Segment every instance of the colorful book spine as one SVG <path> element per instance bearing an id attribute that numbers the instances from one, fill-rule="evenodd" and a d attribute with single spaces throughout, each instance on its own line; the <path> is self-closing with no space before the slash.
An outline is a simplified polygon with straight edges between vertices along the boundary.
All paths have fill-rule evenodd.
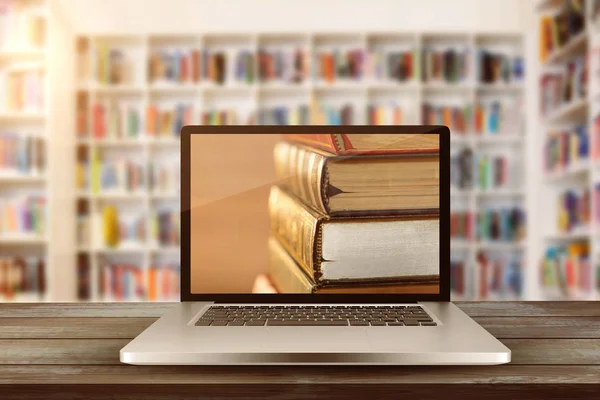
<path id="1" fill-rule="evenodd" d="M 476 271 L 478 290 L 477 294 L 480 299 L 495 300 L 520 298 L 523 293 L 523 274 L 522 255 L 518 253 L 512 254 L 508 254 L 492 252 L 478 252 L 476 259 Z"/>
<path id="2" fill-rule="evenodd" d="M 17 112 L 42 112 L 44 108 L 44 73 L 41 69 L 35 68 L 28 68 L 24 69 L 16 69 L 6 71 L 2 79 L 4 82 L 3 92 L 4 98 L 4 111 Z"/>
<path id="3" fill-rule="evenodd" d="M 584 57 L 579 57 L 566 64 L 563 72 L 549 72 L 543 75 L 540 80 L 540 112 L 543 118 L 550 114 L 560 107 L 578 100 L 583 99 L 587 96 L 588 63 Z"/>
<path id="4" fill-rule="evenodd" d="M 175 50 L 159 50 L 155 51 L 150 55 L 149 62 L 149 72 L 150 82 L 155 83 L 170 83 L 175 84 L 198 83 L 200 79 L 200 51 L 196 49 L 179 49 Z"/>
<path id="5" fill-rule="evenodd" d="M 24 257 L 2 256 L 0 259 L 0 298 L 6 300 L 10 300 L 19 294 L 33 294 L 39 296 L 44 296 L 46 286 L 45 267 L 45 259 L 33 256 Z"/>
<path id="6" fill-rule="evenodd" d="M 403 112 L 402 108 L 394 104 L 384 106 L 369 106 L 367 110 L 367 119 L 369 125 L 401 125 L 403 122 Z"/>
<path id="7" fill-rule="evenodd" d="M 155 105 L 148 106 L 146 110 L 146 133 L 149 136 L 169 137 L 179 137 L 182 127 L 186 125 L 190 125 L 194 124 L 194 115 L 193 104 L 177 103 L 174 107 L 170 108 L 162 107 Z"/>
<path id="8" fill-rule="evenodd" d="M 593 280 L 589 250 L 589 244 L 584 242 L 576 242 L 568 245 L 554 246 L 548 247 L 540 265 L 540 278 L 542 286 L 550 293 L 555 293 L 556 296 L 573 298 L 588 297 L 593 287 Z"/>
<path id="9" fill-rule="evenodd" d="M 549 173 L 566 168 L 577 163 L 588 159 L 590 154 L 590 147 L 588 131 L 586 125 L 579 125 L 570 130 L 549 132 L 544 149 L 544 164 L 546 172 Z"/>
<path id="10" fill-rule="evenodd" d="M 127 159 L 123 157 L 117 157 L 114 159 L 105 159 L 103 160 L 98 157 L 94 156 L 91 176 L 90 181 L 93 193 L 112 191 L 117 192 L 132 192 L 144 189 L 148 187 L 145 165 L 139 162 Z M 85 162 L 80 162 L 81 168 L 85 168 Z"/>
<path id="11" fill-rule="evenodd" d="M 46 201 L 45 197 L 35 196 L 20 197 L 22 198 L 6 199 L 0 200 L 0 236 L 4 235 L 11 236 L 27 235 L 44 236 L 46 231 Z"/>
<path id="12" fill-rule="evenodd" d="M 149 186 L 156 195 L 161 193 L 170 195 L 178 193 L 180 188 L 180 166 L 178 162 L 168 162 L 152 160 L 149 165 Z"/>
<path id="13" fill-rule="evenodd" d="M 272 82 L 276 81 L 290 83 L 300 83 L 305 81 L 309 75 L 309 60 L 308 51 L 300 48 L 285 50 L 271 50 L 260 48 L 257 55 L 258 63 L 258 75 L 261 82 Z"/>
<path id="14" fill-rule="evenodd" d="M 308 125 L 310 122 L 310 113 L 308 105 L 303 105 L 295 107 L 288 107 L 284 106 L 258 109 L 256 120 L 258 125 Z"/>
<path id="15" fill-rule="evenodd" d="M 152 265 L 148 270 L 147 285 L 147 301 L 179 301 L 180 265 L 166 265 L 156 266 Z"/>
<path id="16" fill-rule="evenodd" d="M 180 243 L 180 216 L 178 211 L 166 209 L 158 210 L 153 214 L 151 223 L 152 229 L 151 235 L 154 241 L 160 246 L 178 246 Z"/>
<path id="17" fill-rule="evenodd" d="M 473 238 L 473 213 L 466 211 L 452 211 L 450 218 L 450 234 L 452 239 L 469 240 Z"/>
<path id="18" fill-rule="evenodd" d="M 591 207 L 590 190 L 586 188 L 571 188 L 558 195 L 557 204 L 557 228 L 559 232 L 568 232 L 576 228 L 589 226 L 591 215 Z"/>
<path id="19" fill-rule="evenodd" d="M 521 82 L 524 77 L 524 61 L 522 56 L 513 56 L 495 51 L 491 51 L 487 49 L 480 49 L 477 53 L 478 77 L 479 82 L 487 84 L 509 83 L 514 82 Z"/>
<path id="20" fill-rule="evenodd" d="M 476 222 L 476 229 L 477 239 L 481 241 L 489 241 L 516 242 L 521 240 L 525 237 L 526 231 L 526 217 L 525 212 L 520 208 L 515 207 L 511 208 L 504 208 L 480 210 L 477 215 Z"/>
<path id="21" fill-rule="evenodd" d="M 101 293 L 105 301 L 142 301 L 146 299 L 146 285 L 144 272 L 141 266 L 129 264 L 108 264 L 101 267 Z"/>
<path id="22" fill-rule="evenodd" d="M 522 108 L 520 102 L 511 103 L 495 100 L 488 103 L 478 102 L 474 108 L 474 130 L 476 134 L 501 134 L 506 135 L 515 134 L 520 130 L 519 125 L 522 118 Z"/>
<path id="23" fill-rule="evenodd" d="M 422 103 L 422 123 L 426 125 L 443 125 L 448 126 L 453 134 L 465 134 L 472 131 L 472 106 L 468 104 L 461 106 L 438 105 L 429 103 Z"/>
<path id="24" fill-rule="evenodd" d="M 219 110 L 215 110 L 205 111 L 201 113 L 201 125 L 213 125 L 217 126 L 222 125 L 232 125 L 243 124 L 243 121 L 236 111 L 237 110 L 231 109 L 223 109 Z"/>
<path id="25" fill-rule="evenodd" d="M 107 102 L 97 103 L 92 106 L 92 127 L 93 137 L 98 140 L 109 138 L 113 139 L 132 138 L 138 137 L 140 131 L 141 119 L 138 107 L 132 104 Z"/>
<path id="26" fill-rule="evenodd" d="M 29 176 L 41 174 L 45 169 L 46 158 L 45 149 L 45 144 L 43 139 L 35 136 L 20 135 L 12 133 L 0 133 L 0 174 L 13 174 Z"/>
<path id="27" fill-rule="evenodd" d="M 427 82 L 434 81 L 443 81 L 449 83 L 455 83 L 464 82 L 470 75 L 469 67 L 471 55 L 469 49 L 451 48 L 442 49 L 424 48 L 421 57 L 422 57 L 421 64 L 423 81 Z"/>
<path id="28" fill-rule="evenodd" d="M 505 187 L 509 185 L 508 160 L 506 156 L 496 156 L 484 154 L 474 155 L 474 174 L 473 179 L 478 189 L 483 190 L 496 189 Z"/>

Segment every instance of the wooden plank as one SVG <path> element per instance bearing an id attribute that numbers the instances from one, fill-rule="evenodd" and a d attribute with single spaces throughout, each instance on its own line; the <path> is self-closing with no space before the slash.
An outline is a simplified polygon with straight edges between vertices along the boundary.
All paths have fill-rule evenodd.
<path id="1" fill-rule="evenodd" d="M 117 338 L 132 339 L 158 319 L 153 317 L 149 318 L 66 318 L 0 318 L 0 339 L 63 339 L 78 338 L 82 339 L 95 338 L 101 338 L 110 339 Z"/>
<path id="2" fill-rule="evenodd" d="M 86 385 L 19 385 L 0 387 L 3 400 L 30 398 L 42 398 L 49 400 L 68 398 L 86 400 L 109 399 L 132 400 L 145 399 L 149 400 L 186 399 L 265 399 L 274 400 L 305 399 L 319 399 L 342 400 L 371 398 L 380 400 L 404 398 L 458 398 L 466 400 L 496 399 L 500 400 L 524 398 L 529 399 L 591 399 L 597 397 L 600 385 L 594 384 L 540 384 L 536 385 L 508 384 L 499 385 L 493 384 L 466 385 L 448 384 L 433 385 L 429 384 L 358 384 L 352 383 L 344 385 L 326 383 L 317 385 L 305 384 L 271 384 L 257 385 L 238 384 L 230 385 L 163 385 L 159 384 L 105 385 L 90 384 Z"/>
<path id="3" fill-rule="evenodd" d="M 456 305 L 471 317 L 504 317 L 509 316 L 518 317 L 522 316 L 539 317 L 558 317 L 563 316 L 567 317 L 584 316 L 600 317 L 600 302 L 586 301 L 559 301 L 555 302 L 456 302 Z"/>
<path id="4" fill-rule="evenodd" d="M 0 308 L 0 318 L 17 317 L 154 317 L 158 318 L 171 308 L 176 303 L 4 303 Z M 600 317 L 600 302 L 456 302 L 458 306 L 470 316 L 479 317 L 529 316 L 534 317 L 551 316 L 558 317 L 591 316 Z"/>
<path id="5" fill-rule="evenodd" d="M 129 339 L 2 339 L 0 343 L 0 364 L 65 364 L 69 365 L 84 364 L 119 364 L 119 350 L 128 343 Z M 503 343 L 512 350 L 512 364 L 567 364 L 600 365 L 600 339 L 501 339 Z"/>
<path id="6" fill-rule="evenodd" d="M 344 384 L 357 383 L 379 384 L 383 383 L 410 384 L 430 383 L 479 384 L 499 383 L 530 384 L 568 383 L 577 384 L 600 384 L 600 366 L 588 366 L 506 365 L 485 367 L 477 366 L 441 366 L 437 367 L 423 366 L 380 366 L 376 367 L 364 366 L 325 367 L 315 366 L 291 366 L 283 368 L 275 366 L 225 367 L 181 366 L 140 366 L 118 365 L 113 366 L 21 365 L 0 366 L 0 384 L 113 384 L 117 385 L 133 383 L 144 384 L 213 384 L 228 385 L 232 384 L 291 383 L 321 384 L 326 383 Z"/>
<path id="7" fill-rule="evenodd" d="M 42 317 L 40 318 L 0 318 L 0 339 L 63 339 L 78 338 L 82 339 L 101 338 L 112 339 L 125 338 L 132 339 L 153 323 L 157 319 L 153 317 L 143 318 L 138 317 L 130 318 L 54 318 Z M 509 338 L 595 338 L 600 339 L 600 317 L 563 317 L 549 318 L 527 317 L 475 317 L 474 319 L 495 336 L 500 339 Z"/>
<path id="8" fill-rule="evenodd" d="M 600 317 L 548 317 L 544 318 L 534 317 L 474 317 L 473 319 L 497 338 L 501 339 L 508 338 L 568 338 L 572 339 L 587 338 L 593 338 L 600 339 Z"/>
<path id="9" fill-rule="evenodd" d="M 126 317 L 130 318 L 139 317 L 153 317 L 158 318 L 173 307 L 177 303 L 160 303 L 149 302 L 145 303 L 5 303 L 0 306 L 0 318 L 31 317 L 78 317 L 82 318 L 89 317 Z"/>

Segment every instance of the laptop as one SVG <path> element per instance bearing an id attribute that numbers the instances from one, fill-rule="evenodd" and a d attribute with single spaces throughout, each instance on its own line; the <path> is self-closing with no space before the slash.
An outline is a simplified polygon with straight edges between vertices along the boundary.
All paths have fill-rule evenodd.
<path id="1" fill-rule="evenodd" d="M 180 285 L 181 301 L 120 351 L 120 362 L 139 365 L 296 364 L 487 365 L 509 363 L 512 352 L 450 301 L 450 132 L 445 126 L 185 126 L 181 133 L 181 276 Z M 153 290 L 160 291 L 165 282 L 157 270 Z"/>

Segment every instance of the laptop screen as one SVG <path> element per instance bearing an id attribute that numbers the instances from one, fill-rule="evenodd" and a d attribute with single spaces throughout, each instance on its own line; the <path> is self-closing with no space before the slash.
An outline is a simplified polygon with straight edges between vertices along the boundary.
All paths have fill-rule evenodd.
<path id="1" fill-rule="evenodd" d="M 440 231 L 439 220 L 440 166 L 438 134 L 349 134 L 193 134 L 190 140 L 190 282 L 192 294 L 223 293 L 287 293 L 440 294 Z"/>

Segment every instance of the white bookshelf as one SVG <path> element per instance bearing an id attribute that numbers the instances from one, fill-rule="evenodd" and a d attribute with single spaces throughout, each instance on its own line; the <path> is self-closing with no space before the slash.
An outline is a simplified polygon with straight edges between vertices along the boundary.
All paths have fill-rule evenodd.
<path id="1" fill-rule="evenodd" d="M 593 90 L 600 82 L 598 74 L 594 71 L 598 69 L 598 57 L 593 54 L 598 45 L 598 28 L 590 18 L 593 1 L 585 1 L 586 27 L 582 32 L 570 38 L 564 46 L 551 53 L 543 63 L 536 55 L 538 62 L 537 96 L 540 97 L 539 80 L 544 73 L 555 70 L 578 56 L 587 57 L 588 67 L 587 96 L 559 106 L 546 115 L 539 118 L 539 151 L 542 155 L 549 132 L 582 124 L 588 125 L 590 158 L 574 162 L 565 168 L 548 173 L 543 171 L 540 182 L 540 220 L 541 234 L 539 238 L 541 244 L 540 251 L 545 252 L 548 247 L 579 242 L 589 243 L 590 255 L 590 291 L 571 290 L 565 295 L 557 288 L 545 288 L 540 277 L 539 266 L 535 264 L 540 289 L 539 298 L 546 300 L 596 300 L 600 298 L 596 286 L 596 270 L 600 248 L 600 242 L 596 234 L 597 229 L 594 215 L 598 212 L 594 203 L 594 186 L 600 177 L 596 165 L 597 161 L 592 161 L 593 134 L 594 136 L 593 119 L 599 110 L 597 106 L 599 90 Z M 565 190 L 571 188 L 589 188 L 591 197 L 590 204 L 591 219 L 590 226 L 576 227 L 567 232 L 560 232 L 557 227 L 557 196 Z M 565 2 L 564 0 L 545 0 L 538 3 L 537 10 L 538 23 L 542 16 L 555 14 Z M 544 257 L 543 252 L 538 258 Z M 540 43 L 538 36 L 536 42 Z"/>
<path id="2" fill-rule="evenodd" d="M 185 101 L 193 104 L 194 120 L 198 124 L 201 111 L 217 108 L 235 108 L 243 124 L 248 115 L 263 107 L 309 105 L 316 101 L 321 105 L 341 107 L 345 102 L 354 104 L 354 124 L 367 124 L 367 105 L 394 102 L 403 108 L 403 124 L 421 124 L 421 105 L 425 100 L 460 104 L 489 98 L 508 97 L 523 100 L 525 83 L 518 83 L 489 85 L 477 82 L 475 76 L 475 56 L 477 48 L 504 49 L 524 55 L 524 37 L 520 34 L 474 33 L 347 32 L 331 33 L 308 32 L 264 33 L 222 33 L 114 35 L 79 35 L 76 39 L 80 50 L 85 47 L 93 56 L 99 43 L 105 42 L 131 51 L 135 65 L 133 79 L 127 83 L 115 85 L 101 85 L 77 76 L 74 87 L 77 95 L 87 96 L 88 118 L 91 122 L 91 105 L 99 98 L 129 99 L 142 105 L 142 120 L 146 105 L 158 101 Z M 163 48 L 206 48 L 223 50 L 229 53 L 243 49 L 256 53 L 257 49 L 304 48 L 311 56 L 322 50 L 344 48 L 395 50 L 414 49 L 419 54 L 424 47 L 459 45 L 470 50 L 470 79 L 463 83 L 423 82 L 419 79 L 402 81 L 365 79 L 358 81 L 337 79 L 331 84 L 310 77 L 301 83 L 262 82 L 257 78 L 250 84 L 235 82 L 228 78 L 223 86 L 208 82 L 176 84 L 160 82 L 149 83 L 147 61 L 152 51 Z M 98 275 L 102 259 L 136 258 L 144 270 L 157 258 L 176 259 L 179 255 L 179 248 L 171 246 L 164 248 L 146 240 L 139 246 L 105 249 L 96 236 L 87 246 L 72 245 L 79 257 L 88 257 L 92 284 L 90 301 L 104 300 L 98 290 Z M 77 151 L 89 153 L 93 149 L 128 153 L 145 163 L 158 154 L 179 155 L 179 142 L 177 138 L 147 138 L 142 133 L 135 139 L 97 139 L 76 137 L 74 143 Z M 176 211 L 179 206 L 179 196 L 177 192 L 157 193 L 147 190 L 135 193 L 95 193 L 74 189 L 73 196 L 77 202 L 86 204 L 91 215 L 98 215 L 102 205 L 108 203 L 150 212 L 158 205 L 172 205 Z M 485 191 L 473 189 L 452 192 L 452 207 L 459 206 L 474 213 L 482 207 L 518 205 L 525 209 L 526 193 L 523 181 L 509 188 Z M 500 151 L 523 158 L 527 151 L 524 122 L 511 135 L 495 134 L 452 136 L 452 147 L 471 146 L 475 152 L 491 153 Z M 452 251 L 461 253 L 472 270 L 478 250 L 500 255 L 507 252 L 520 254 L 523 269 L 528 256 L 526 243 L 482 242 L 453 240 Z M 467 271 L 469 285 L 467 299 L 477 299 L 478 287 L 473 271 Z M 96 218 L 91 229 L 94 236 L 101 231 L 100 221 Z M 522 270 L 523 280 L 531 278 Z M 415 65 L 420 68 L 421 60 Z"/>
<path id="3" fill-rule="evenodd" d="M 49 211 L 52 204 L 52 197 L 48 173 L 51 163 L 51 157 L 49 149 L 49 139 L 48 118 L 51 107 L 51 98 L 48 94 L 51 86 L 48 70 L 47 51 L 51 33 L 48 0 L 17 0 L 8 5 L 11 12 L 3 17 L 3 35 L 5 42 L 0 45 L 0 71 L 2 75 L 2 106 L 0 106 L 0 134 L 13 134 L 21 139 L 29 136 L 41 140 L 45 159 L 45 172 L 36 171 L 26 174 L 19 171 L 5 170 L 0 165 L 0 200 L 10 200 L 23 196 L 35 195 L 44 197 L 46 201 L 44 210 L 46 214 L 45 223 L 45 232 L 41 235 L 30 233 L 10 233 L 0 231 L 0 258 L 28 257 L 33 256 L 44 261 L 44 274 L 45 289 L 43 293 L 35 292 L 18 292 L 10 296 L 0 293 L 0 301 L 25 302 L 51 300 L 53 288 L 49 271 L 53 265 L 51 260 L 52 244 L 48 233 L 52 218 Z M 16 111 L 7 109 L 4 100 L 7 92 L 5 79 L 6 73 L 16 71 L 43 71 L 42 81 L 43 101 L 41 108 L 32 109 L 28 108 Z M 28 42 L 24 28 L 25 19 L 15 17 L 14 12 L 39 17 L 43 22 L 44 45 L 38 46 Z"/>

